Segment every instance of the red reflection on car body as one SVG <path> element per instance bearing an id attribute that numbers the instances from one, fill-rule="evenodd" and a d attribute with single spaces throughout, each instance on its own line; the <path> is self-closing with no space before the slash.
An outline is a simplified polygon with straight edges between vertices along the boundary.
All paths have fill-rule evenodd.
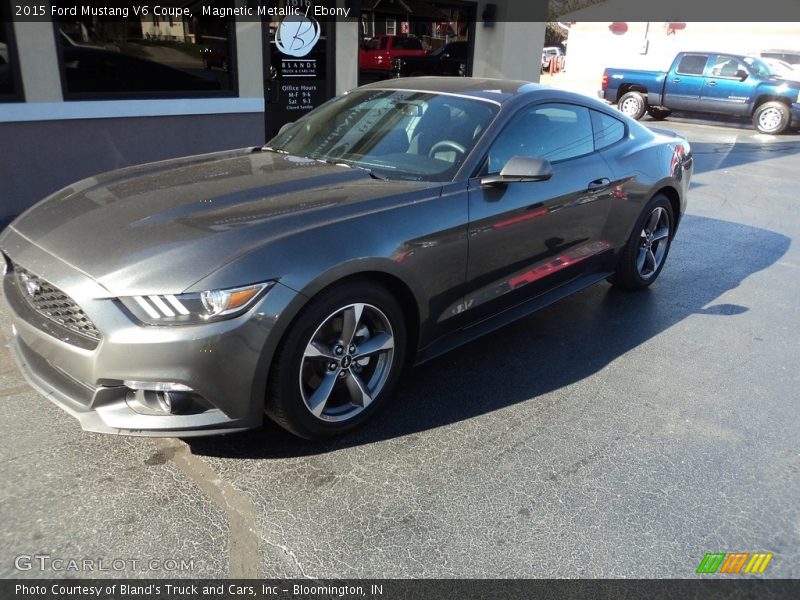
<path id="1" fill-rule="evenodd" d="M 583 245 L 575 248 L 563 254 L 556 257 L 550 261 L 527 271 L 508 280 L 508 285 L 513 289 L 523 285 L 529 284 L 582 261 L 590 257 L 605 251 L 612 247 L 610 243 L 604 240 Z"/>
<path id="2" fill-rule="evenodd" d="M 492 225 L 492 229 L 498 229 L 543 216 L 549 213 L 548 208 L 542 208 L 535 211 L 522 215 L 505 220 L 497 222 Z"/>

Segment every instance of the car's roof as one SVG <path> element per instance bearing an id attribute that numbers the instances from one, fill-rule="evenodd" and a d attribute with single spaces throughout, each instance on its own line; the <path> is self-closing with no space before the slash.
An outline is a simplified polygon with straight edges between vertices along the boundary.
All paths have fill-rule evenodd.
<path id="1" fill-rule="evenodd" d="M 359 89 L 373 89 L 406 90 L 437 93 L 455 94 L 482 99 L 486 99 L 502 103 L 517 95 L 544 90 L 553 91 L 552 88 L 521 80 L 514 80 L 483 78 L 457 77 L 415 77 L 384 80 L 363 86 Z"/>
<path id="2" fill-rule="evenodd" d="M 523 80 L 461 77 L 412 77 L 383 80 L 363 86 L 357 89 L 376 89 L 413 91 L 452 94 L 504 104 L 523 95 L 532 100 L 542 97 L 550 99 L 573 100 L 589 106 L 606 106 L 601 101 L 587 96 Z"/>
<path id="3" fill-rule="evenodd" d="M 753 54 L 746 54 L 734 52 L 730 52 L 715 50 L 717 51 L 699 50 L 694 50 L 690 51 L 682 51 L 682 54 L 687 55 L 699 54 L 700 55 L 714 55 L 725 56 L 739 59 L 748 57 L 753 58 Z"/>

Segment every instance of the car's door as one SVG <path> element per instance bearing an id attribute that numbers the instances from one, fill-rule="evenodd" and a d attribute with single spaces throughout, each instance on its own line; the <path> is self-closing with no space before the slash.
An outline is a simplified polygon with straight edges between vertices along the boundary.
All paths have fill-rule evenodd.
<path id="1" fill-rule="evenodd" d="M 700 96 L 704 81 L 704 71 L 709 59 L 709 54 L 685 54 L 681 59 L 675 69 L 667 74 L 664 87 L 664 96 L 661 103 L 671 109 L 681 110 L 700 110 Z"/>
<path id="2" fill-rule="evenodd" d="M 709 63 L 701 92 L 700 104 L 703 111 L 736 115 L 744 115 L 748 113 L 753 90 L 756 83 L 751 77 L 747 66 L 734 57 L 720 54 L 712 57 Z"/>
<path id="3" fill-rule="evenodd" d="M 602 236 L 612 193 L 613 175 L 603 157 L 595 150 L 590 110 L 577 104 L 547 102 L 534 104 L 520 110 L 491 144 L 483 167 L 477 177 L 471 179 L 469 189 L 469 252 L 467 282 L 464 306 L 476 319 L 490 314 L 579 276 L 596 264 L 599 257 L 610 250 L 611 246 Z M 512 156 L 526 156 L 546 159 L 552 162 L 553 176 L 547 181 L 507 183 L 490 185 L 481 183 L 483 176 L 498 173 Z"/>

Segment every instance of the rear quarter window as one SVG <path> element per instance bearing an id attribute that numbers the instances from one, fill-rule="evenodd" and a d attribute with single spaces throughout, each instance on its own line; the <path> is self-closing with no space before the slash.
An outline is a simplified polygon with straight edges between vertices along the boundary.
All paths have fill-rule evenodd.
<path id="1" fill-rule="evenodd" d="M 680 61 L 676 69 L 677 73 L 689 75 L 702 75 L 708 59 L 708 55 L 685 55 Z"/>
<path id="2" fill-rule="evenodd" d="M 594 141 L 595 149 L 598 150 L 609 146 L 621 140 L 625 135 L 625 126 L 623 122 L 607 114 L 592 110 L 591 113 L 592 124 L 594 132 Z"/>

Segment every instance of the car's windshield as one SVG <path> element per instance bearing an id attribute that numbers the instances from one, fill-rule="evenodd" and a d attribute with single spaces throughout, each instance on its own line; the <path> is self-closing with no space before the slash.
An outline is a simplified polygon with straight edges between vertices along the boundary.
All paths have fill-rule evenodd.
<path id="1" fill-rule="evenodd" d="M 383 178 L 440 181 L 452 179 L 480 136 L 498 112 L 499 107 L 494 103 L 452 95 L 402 90 L 359 90 L 327 102 L 285 129 L 267 144 L 269 148 L 290 154 L 366 168 Z"/>
<path id="2" fill-rule="evenodd" d="M 750 69 L 751 73 L 760 78 L 767 78 L 777 76 L 780 74 L 773 68 L 761 60 L 753 57 L 745 57 L 744 61 Z"/>

